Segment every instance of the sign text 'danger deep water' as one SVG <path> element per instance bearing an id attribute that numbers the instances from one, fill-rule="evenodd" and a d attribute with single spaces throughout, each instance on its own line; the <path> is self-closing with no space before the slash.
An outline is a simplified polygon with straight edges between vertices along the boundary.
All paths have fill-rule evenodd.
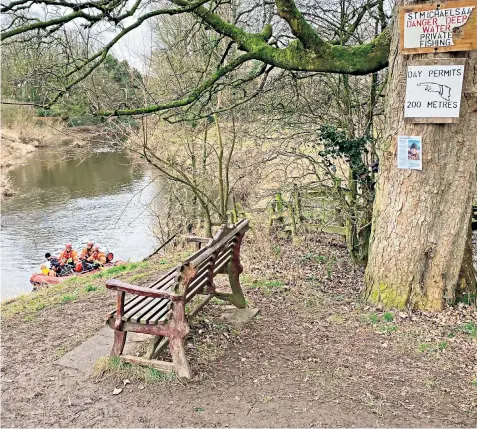
<path id="1" fill-rule="evenodd" d="M 401 31 L 400 49 L 402 53 L 422 53 L 439 51 L 443 52 L 447 51 L 470 50 L 477 48 L 477 23 L 477 0 L 461 0 L 445 2 L 438 4 L 422 4 L 402 7 L 400 13 L 400 27 Z"/>

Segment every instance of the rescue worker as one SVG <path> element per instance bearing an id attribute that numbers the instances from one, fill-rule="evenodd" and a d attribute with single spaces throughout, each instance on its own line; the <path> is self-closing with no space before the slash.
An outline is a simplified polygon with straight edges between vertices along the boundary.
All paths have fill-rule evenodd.
<path id="1" fill-rule="evenodd" d="M 61 266 L 63 267 L 63 271 L 72 271 L 75 267 L 78 262 L 78 256 L 76 251 L 72 249 L 72 244 L 70 243 L 66 243 L 65 246 L 65 251 L 61 252 L 58 258 Z"/>
<path id="2" fill-rule="evenodd" d="M 80 255 L 80 258 L 82 267 L 82 271 L 88 271 L 93 268 L 90 268 L 91 264 L 87 260 L 93 255 L 94 249 L 94 242 L 90 241 L 89 241 L 86 246 L 82 251 Z"/>
<path id="3" fill-rule="evenodd" d="M 106 256 L 104 252 L 100 251 L 99 247 L 100 246 L 96 245 L 93 247 L 93 251 L 91 255 L 91 256 L 88 257 L 83 266 L 86 271 L 92 270 L 97 268 L 105 264 L 106 262 Z"/>
<path id="4" fill-rule="evenodd" d="M 94 242 L 90 241 L 89 241 L 86 246 L 86 247 L 82 249 L 80 256 L 80 260 L 86 260 L 91 256 L 93 252 Z"/>

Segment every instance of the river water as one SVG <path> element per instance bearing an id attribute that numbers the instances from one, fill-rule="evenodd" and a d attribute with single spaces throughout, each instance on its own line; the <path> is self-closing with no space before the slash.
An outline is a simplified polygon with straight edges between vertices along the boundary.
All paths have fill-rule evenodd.
<path id="1" fill-rule="evenodd" d="M 149 209 L 151 201 L 157 207 L 161 205 L 160 181 L 154 180 L 155 172 L 145 166 L 137 166 L 124 152 L 107 149 L 96 149 L 85 155 L 85 150 L 67 150 L 63 148 L 54 150 L 40 150 L 26 157 L 25 163 L 11 170 L 9 174 L 18 193 L 4 200 L 1 206 L 1 232 L 0 257 L 1 279 L 0 298 L 6 299 L 32 290 L 28 279 L 32 273 L 38 272 L 46 251 L 56 255 L 62 250 L 65 242 L 71 241 L 78 254 L 89 239 L 113 252 L 116 259 L 137 261 L 149 255 L 158 245 L 158 240 L 154 235 L 155 216 Z"/>

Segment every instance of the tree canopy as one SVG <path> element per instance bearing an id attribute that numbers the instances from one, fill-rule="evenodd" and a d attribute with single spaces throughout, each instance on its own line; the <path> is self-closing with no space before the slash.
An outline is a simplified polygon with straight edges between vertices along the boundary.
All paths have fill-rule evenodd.
<path id="1" fill-rule="evenodd" d="M 35 38 L 45 44 L 61 31 L 65 31 L 74 23 L 81 31 L 89 45 L 86 54 L 73 56 L 64 65 L 62 75 L 63 85 L 44 103 L 45 107 L 50 107 L 72 88 L 90 75 L 102 64 L 109 61 L 108 52 L 125 36 L 140 25 L 168 16 L 183 20 L 187 14 L 193 18 L 192 32 L 198 27 L 214 33 L 219 41 L 226 46 L 214 70 L 208 73 L 194 88 L 174 99 L 165 101 L 146 100 L 141 107 L 106 109 L 95 112 L 101 115 L 123 115 L 146 114 L 190 105 L 196 102 L 220 80 L 250 62 L 260 62 L 266 67 L 252 67 L 246 78 L 252 80 L 269 72 L 273 68 L 303 72 L 339 73 L 357 75 L 373 73 L 386 67 L 388 62 L 390 39 L 390 33 L 384 0 L 333 1 L 323 2 L 305 0 L 298 5 L 292 0 L 277 0 L 273 3 L 267 0 L 234 2 L 199 0 L 195 1 L 179 0 L 164 0 L 157 2 L 141 0 L 94 1 L 84 0 L 17 0 L 3 3 L 1 9 L 3 16 L 1 40 L 5 43 L 23 42 Z M 105 34 L 110 34 L 109 40 L 105 40 Z"/>

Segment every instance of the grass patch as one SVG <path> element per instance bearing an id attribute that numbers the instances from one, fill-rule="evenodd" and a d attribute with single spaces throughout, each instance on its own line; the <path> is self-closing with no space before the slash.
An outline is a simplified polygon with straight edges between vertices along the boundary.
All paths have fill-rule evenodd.
<path id="1" fill-rule="evenodd" d="M 62 303 L 66 303 L 74 301 L 76 301 L 78 297 L 78 294 L 76 290 L 75 293 L 71 294 L 66 294 L 61 297 L 61 301 Z"/>
<path id="2" fill-rule="evenodd" d="M 229 302 L 225 300 L 218 299 L 217 297 L 213 297 L 210 302 L 211 303 L 209 304 L 222 306 L 229 305 Z"/>
<path id="3" fill-rule="evenodd" d="M 142 272 L 126 278 L 124 279 L 126 282 L 133 283 L 143 279 L 146 277 L 150 276 L 156 272 L 155 270 L 152 270 L 148 271 Z"/>
<path id="4" fill-rule="evenodd" d="M 140 263 L 131 263 L 106 269 L 101 272 L 91 276 L 75 277 L 67 280 L 62 283 L 32 293 L 24 294 L 0 304 L 1 313 L 4 321 L 15 316 L 21 316 L 24 320 L 29 321 L 34 320 L 38 312 L 46 308 L 87 298 L 92 292 L 105 294 L 109 293 L 104 286 L 104 279 L 121 275 L 137 270 L 150 267 L 149 262 L 142 262 Z"/>
<path id="5" fill-rule="evenodd" d="M 163 373 L 158 370 L 154 368 L 148 367 L 144 367 L 144 380 L 146 383 L 167 382 L 168 382 L 172 381 L 176 379 L 176 375 L 173 373 Z"/>
<path id="6" fill-rule="evenodd" d="M 124 264 L 109 268 L 101 271 L 90 276 L 90 278 L 95 279 L 103 278 L 113 276 L 118 274 L 127 273 L 146 267 L 150 264 L 146 261 L 147 262 L 136 262 Z"/>
<path id="7" fill-rule="evenodd" d="M 361 322 L 363 322 L 372 325 L 378 333 L 383 334 L 391 334 L 397 331 L 399 327 L 394 323 L 394 316 L 391 312 L 387 312 L 380 315 L 375 313 L 368 315 L 364 315 L 360 317 Z"/>
<path id="8" fill-rule="evenodd" d="M 165 374 L 154 368 L 141 366 L 126 362 L 125 362 L 118 357 L 103 357 L 98 359 L 93 368 L 90 378 L 95 381 L 112 381 L 116 383 L 121 383 L 127 379 L 131 381 L 150 383 L 165 382 L 170 382 L 178 379 L 174 373 Z"/>
<path id="9" fill-rule="evenodd" d="M 398 329 L 397 325 L 393 325 L 380 325 L 378 328 L 378 332 L 382 334 L 390 334 L 396 332 Z"/>
<path id="10" fill-rule="evenodd" d="M 283 282 L 276 279 L 272 280 L 266 279 L 253 279 L 247 276 L 243 276 L 242 282 L 244 286 L 253 289 L 257 289 L 261 291 L 264 295 L 269 296 L 273 293 L 277 291 L 283 290 L 285 286 Z"/>
<path id="11" fill-rule="evenodd" d="M 453 327 L 451 331 L 447 335 L 448 338 L 455 338 L 457 334 L 463 334 L 473 339 L 477 339 L 477 325 L 473 322 L 467 322 L 454 327 Z"/>
<path id="12" fill-rule="evenodd" d="M 369 322 L 374 325 L 378 324 L 379 322 L 379 318 L 377 314 L 373 314 L 369 316 Z"/>
<path id="13" fill-rule="evenodd" d="M 317 263 L 326 263 L 328 259 L 327 257 L 323 255 L 319 255 L 312 253 L 306 253 L 308 254 L 304 254 L 301 258 L 301 262 L 306 263 L 312 262 Z"/>
<path id="14" fill-rule="evenodd" d="M 98 290 L 98 286 L 95 286 L 90 284 L 88 285 L 84 288 L 85 293 L 86 292 L 91 292 L 96 291 Z"/>
<path id="15" fill-rule="evenodd" d="M 418 351 L 421 353 L 435 353 L 444 351 L 448 346 L 448 343 L 445 341 L 441 341 L 437 343 L 430 343 L 424 342 L 419 344 L 418 347 Z"/>
<path id="16" fill-rule="evenodd" d="M 464 324 L 463 324 L 458 327 L 458 330 L 463 333 L 470 336 L 472 338 L 477 338 L 477 325 L 473 322 L 468 322 Z"/>

